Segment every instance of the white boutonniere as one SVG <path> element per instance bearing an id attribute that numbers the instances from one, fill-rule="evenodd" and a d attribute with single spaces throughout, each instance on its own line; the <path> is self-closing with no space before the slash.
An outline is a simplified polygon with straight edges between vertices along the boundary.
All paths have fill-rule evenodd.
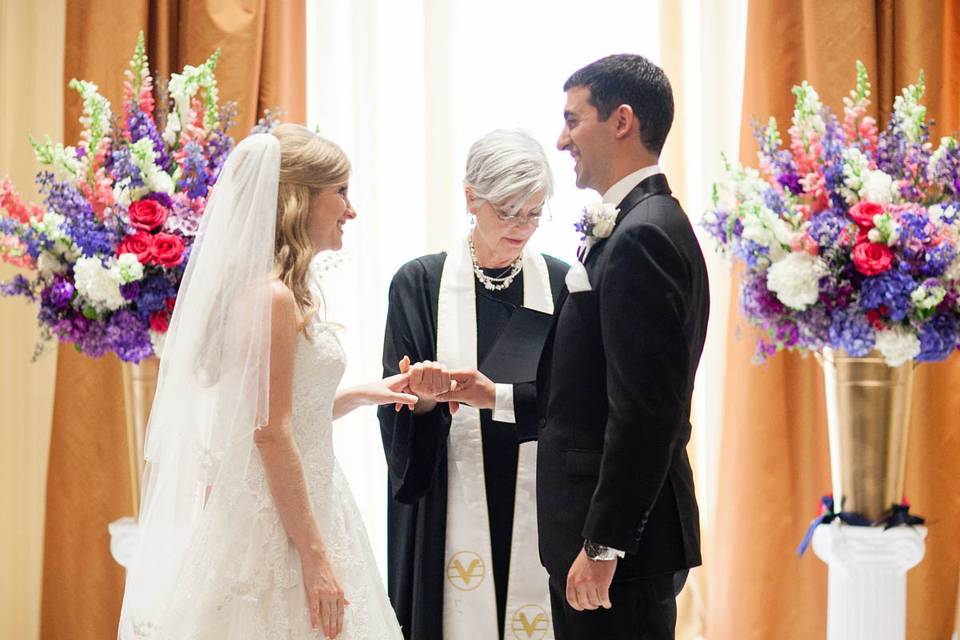
<path id="1" fill-rule="evenodd" d="M 597 240 L 609 237 L 615 227 L 617 218 L 620 210 L 612 204 L 604 202 L 598 202 L 584 207 L 582 216 L 574 225 L 576 230 L 582 234 L 584 240 L 591 238 Z"/>

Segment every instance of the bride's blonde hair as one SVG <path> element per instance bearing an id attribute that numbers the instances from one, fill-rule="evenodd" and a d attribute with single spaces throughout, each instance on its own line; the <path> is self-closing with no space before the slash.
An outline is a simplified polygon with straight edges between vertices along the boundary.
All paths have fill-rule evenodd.
<path id="1" fill-rule="evenodd" d="M 305 316 L 317 312 L 318 306 L 309 289 L 308 274 L 310 264 L 316 253 L 308 234 L 308 221 L 312 197 L 321 190 L 344 183 L 348 179 L 351 167 L 348 159 L 340 147 L 303 126 L 295 124 L 280 124 L 271 131 L 280 143 L 281 155 L 275 239 L 275 259 L 279 279 L 291 290 L 299 307 Z"/>

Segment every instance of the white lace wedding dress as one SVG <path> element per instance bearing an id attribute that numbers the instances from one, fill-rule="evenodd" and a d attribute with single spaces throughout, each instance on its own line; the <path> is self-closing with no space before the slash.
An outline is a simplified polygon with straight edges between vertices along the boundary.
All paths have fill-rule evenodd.
<path id="1" fill-rule="evenodd" d="M 135 637 L 169 640 L 294 640 L 323 638 L 322 631 L 311 630 L 300 559 L 278 516 L 258 452 L 253 451 L 243 489 L 255 494 L 257 509 L 253 517 L 241 517 L 230 506 L 237 503 L 224 493 L 213 495 L 206 507 L 202 524 L 190 545 L 174 598 L 160 622 L 134 621 Z M 390 640 L 402 637 L 374 558 L 360 514 L 333 452 L 332 410 L 335 393 L 345 368 L 345 356 L 333 326 L 317 320 L 311 324 L 311 339 L 301 336 L 296 347 L 293 398 L 294 435 L 302 456 L 307 486 L 319 527 L 336 575 L 350 603 L 345 610 L 342 640 Z"/>

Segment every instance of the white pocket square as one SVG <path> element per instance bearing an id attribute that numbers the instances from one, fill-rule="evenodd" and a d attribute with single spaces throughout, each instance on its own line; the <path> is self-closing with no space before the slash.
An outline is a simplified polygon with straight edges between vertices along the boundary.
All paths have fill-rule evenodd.
<path id="1" fill-rule="evenodd" d="M 588 274 L 583 264 L 576 262 L 568 271 L 566 275 L 565 282 L 569 293 L 592 291 L 592 287 L 589 281 Z"/>

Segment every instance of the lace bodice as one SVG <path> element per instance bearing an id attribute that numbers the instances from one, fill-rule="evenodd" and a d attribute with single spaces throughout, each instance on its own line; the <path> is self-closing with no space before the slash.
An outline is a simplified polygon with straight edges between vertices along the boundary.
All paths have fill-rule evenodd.
<path id="1" fill-rule="evenodd" d="M 332 413 L 335 396 L 346 367 L 346 358 L 337 334 L 341 329 L 338 325 L 317 320 L 312 322 L 307 334 L 301 334 L 298 338 L 295 354 L 292 419 L 294 436 L 304 461 L 304 466 L 315 472 L 306 474 L 309 489 L 313 495 L 318 483 L 329 485 L 330 475 L 335 465 L 332 431 Z"/>

